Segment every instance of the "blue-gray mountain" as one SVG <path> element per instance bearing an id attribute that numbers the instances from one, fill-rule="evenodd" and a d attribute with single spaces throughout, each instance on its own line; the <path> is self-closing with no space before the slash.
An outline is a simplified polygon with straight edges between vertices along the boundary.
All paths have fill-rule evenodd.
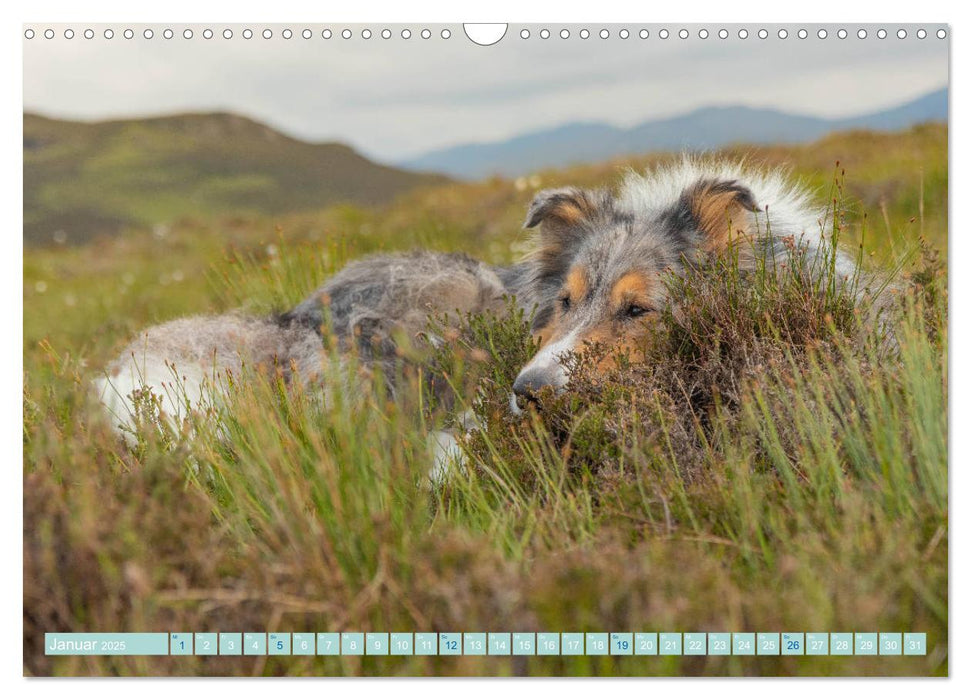
<path id="1" fill-rule="evenodd" d="M 850 129 L 897 130 L 928 121 L 948 121 L 948 90 L 944 88 L 894 108 L 844 119 L 827 119 L 740 106 L 702 108 L 673 118 L 646 122 L 627 129 L 600 123 L 575 123 L 522 135 L 500 142 L 461 145 L 433 151 L 397 164 L 404 168 L 442 173 L 462 178 L 479 178 L 495 174 L 509 176 L 528 174 L 544 168 L 561 167 L 577 163 L 600 161 L 611 157 L 662 150 L 715 148 L 737 143 L 761 144 L 774 143 L 797 143 L 815 140 L 832 131 Z"/>

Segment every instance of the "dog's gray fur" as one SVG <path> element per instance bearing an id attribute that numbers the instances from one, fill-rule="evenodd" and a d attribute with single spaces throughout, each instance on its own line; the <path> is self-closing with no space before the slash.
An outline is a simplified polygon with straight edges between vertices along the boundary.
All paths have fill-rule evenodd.
<path id="1" fill-rule="evenodd" d="M 283 328 L 304 327 L 320 332 L 327 323 L 345 351 L 355 346 L 361 357 L 368 360 L 394 354 L 394 334 L 403 333 L 413 338 L 424 332 L 432 316 L 455 312 L 462 314 L 501 310 L 507 288 L 501 276 L 506 272 L 464 255 L 417 251 L 404 254 L 373 256 L 350 263 L 293 309 L 278 318 Z"/>
<path id="2" fill-rule="evenodd" d="M 136 395 L 145 388 L 162 400 L 162 412 L 176 422 L 190 409 L 218 398 L 226 373 L 239 375 L 244 368 L 280 371 L 288 381 L 304 385 L 316 381 L 328 362 L 322 335 L 331 332 L 341 352 L 356 352 L 363 364 L 386 363 L 384 377 L 392 380 L 398 340 L 404 336 L 420 344 L 427 338 L 428 320 L 448 314 L 456 320 L 468 313 L 503 310 L 513 268 L 495 268 L 464 255 L 419 251 L 409 253 L 378 255 L 352 262 L 287 313 L 265 319 L 233 314 L 181 318 L 146 329 L 129 344 L 96 383 L 99 398 L 126 435 L 135 427 Z"/>

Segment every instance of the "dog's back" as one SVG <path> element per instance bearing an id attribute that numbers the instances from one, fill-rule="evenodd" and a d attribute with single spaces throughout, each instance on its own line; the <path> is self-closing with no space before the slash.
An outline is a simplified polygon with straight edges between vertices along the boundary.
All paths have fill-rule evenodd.
<path id="1" fill-rule="evenodd" d="M 164 420 L 177 423 L 190 411 L 221 399 L 228 373 L 239 376 L 245 371 L 279 371 L 288 382 L 304 384 L 317 380 L 328 359 L 323 340 L 324 333 L 332 333 L 341 351 L 357 353 L 363 362 L 397 362 L 396 339 L 402 335 L 413 339 L 426 330 L 429 319 L 447 314 L 454 316 L 501 309 L 506 288 L 501 278 L 506 272 L 462 255 L 422 251 L 409 253 L 378 255 L 352 262 L 291 310 L 277 316 L 260 318 L 234 314 L 188 317 L 147 328 L 121 352 L 94 386 L 114 425 L 126 436 L 136 429 L 141 401 L 153 397 Z"/>
<path id="2" fill-rule="evenodd" d="M 364 358 L 372 358 L 375 351 L 392 351 L 393 333 L 403 333 L 412 338 L 425 331 L 429 319 L 444 314 L 462 315 L 500 309 L 503 304 L 502 297 L 508 291 L 501 278 L 502 270 L 473 259 L 465 255 L 416 251 L 411 253 L 373 256 L 350 263 L 293 309 L 280 317 L 280 324 L 289 327 L 305 327 L 317 332 L 328 326 L 347 351 L 356 346 Z"/>

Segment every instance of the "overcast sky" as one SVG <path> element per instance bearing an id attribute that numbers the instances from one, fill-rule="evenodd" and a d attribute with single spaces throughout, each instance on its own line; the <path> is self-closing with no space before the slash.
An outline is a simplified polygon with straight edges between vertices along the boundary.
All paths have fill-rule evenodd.
<path id="1" fill-rule="evenodd" d="M 379 37 L 384 25 L 367 25 L 374 34 L 367 41 L 358 36 L 365 25 L 351 25 L 353 39 L 339 38 L 344 25 L 333 26 L 333 38 L 321 38 L 322 25 L 308 25 L 314 37 L 302 39 L 303 25 L 293 25 L 293 38 L 281 38 L 282 26 L 272 26 L 272 39 L 260 36 L 265 25 L 254 25 L 255 35 L 249 41 L 240 36 L 247 25 L 232 25 L 233 39 L 221 38 L 225 25 L 212 25 L 217 34 L 209 40 L 202 38 L 203 25 L 192 25 L 193 39 L 181 37 L 186 25 L 172 25 L 174 39 L 162 38 L 163 25 L 154 25 L 154 39 L 143 39 L 144 25 L 42 25 L 24 45 L 24 109 L 56 117 L 94 119 L 199 111 L 228 110 L 249 116 L 302 139 L 348 142 L 373 158 L 391 161 L 457 143 L 494 140 L 573 121 L 600 121 L 625 126 L 710 105 L 742 104 L 826 117 L 850 116 L 899 104 L 948 84 L 948 41 L 935 37 L 937 26 L 927 25 L 928 37 L 919 40 L 911 26 L 906 39 L 897 39 L 895 24 L 886 39 L 876 38 L 876 26 L 868 26 L 868 39 L 857 39 L 855 24 L 844 41 L 835 37 L 837 27 L 827 25 L 830 38 L 819 40 L 812 25 L 808 39 L 797 39 L 798 26 L 789 26 L 789 39 L 776 39 L 777 26 L 771 26 L 769 39 L 758 39 L 753 25 L 746 40 L 737 39 L 738 25 L 724 41 L 716 35 L 722 25 L 710 26 L 708 39 L 697 38 L 698 26 L 690 26 L 690 39 L 659 38 L 657 25 L 630 25 L 630 38 L 618 39 L 619 26 L 610 26 L 610 39 L 599 39 L 600 25 L 590 25 L 591 37 L 579 39 L 577 26 L 570 26 L 571 37 L 559 38 L 560 25 L 549 25 L 551 38 L 539 38 L 540 25 L 529 25 L 532 36 L 524 41 L 519 35 L 522 25 L 511 25 L 504 39 L 492 47 L 477 46 L 465 36 L 460 25 L 450 25 L 451 39 L 440 39 L 441 25 L 430 25 L 431 39 L 418 36 L 423 25 L 411 25 L 411 39 L 400 38 L 402 25 L 392 26 L 393 39 Z M 45 39 L 40 33 L 49 26 L 56 28 L 55 39 Z M 123 38 L 125 26 L 135 28 L 135 39 Z M 88 26 L 96 32 L 92 40 L 81 37 Z M 68 26 L 76 33 L 72 40 L 62 36 Z M 115 32 L 111 40 L 102 37 L 106 26 Z M 643 26 L 651 33 L 645 41 L 638 36 Z"/>

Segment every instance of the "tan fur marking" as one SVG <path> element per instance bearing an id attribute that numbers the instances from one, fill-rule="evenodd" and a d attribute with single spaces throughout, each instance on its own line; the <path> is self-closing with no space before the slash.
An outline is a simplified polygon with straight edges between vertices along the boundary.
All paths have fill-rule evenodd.
<path id="1" fill-rule="evenodd" d="M 612 322 L 604 322 L 587 332 L 581 340 L 581 347 L 599 346 L 605 353 L 597 359 L 596 367 L 599 372 L 604 373 L 616 367 L 620 355 L 626 355 L 631 362 L 643 361 L 643 344 L 649 331 L 650 323 L 646 321 L 633 327 L 619 328 L 617 324 Z"/>
<path id="2" fill-rule="evenodd" d="M 571 269 L 566 279 L 566 288 L 573 302 L 577 302 L 585 298 L 589 290 L 588 277 L 586 269 L 578 265 Z"/>
<path id="3" fill-rule="evenodd" d="M 693 213 L 699 224 L 699 228 L 705 235 L 705 250 L 716 251 L 725 249 L 732 243 L 748 237 L 750 233 L 748 212 L 738 200 L 736 191 L 715 191 L 710 187 L 706 187 L 693 194 L 691 204 Z"/>
<path id="4" fill-rule="evenodd" d="M 558 219 L 562 224 L 569 225 L 574 225 L 578 223 L 582 220 L 591 218 L 595 212 L 595 208 L 594 204 L 583 190 L 574 192 L 572 197 L 558 202 L 550 209 L 547 217 Z"/>
<path id="5" fill-rule="evenodd" d="M 617 341 L 617 330 L 612 322 L 604 322 L 589 330 L 581 339 L 581 346 L 584 344 L 602 344 L 608 346 Z"/>
<path id="6" fill-rule="evenodd" d="M 550 212 L 549 216 L 554 217 L 564 224 L 569 225 L 573 225 L 579 222 L 585 217 L 585 213 L 582 207 L 576 203 L 571 201 L 557 204 Z"/>
<path id="7" fill-rule="evenodd" d="M 652 282 L 648 277 L 639 272 L 629 272 L 616 281 L 611 289 L 610 298 L 612 308 L 616 310 L 627 304 L 640 301 L 646 305 L 651 298 Z"/>

